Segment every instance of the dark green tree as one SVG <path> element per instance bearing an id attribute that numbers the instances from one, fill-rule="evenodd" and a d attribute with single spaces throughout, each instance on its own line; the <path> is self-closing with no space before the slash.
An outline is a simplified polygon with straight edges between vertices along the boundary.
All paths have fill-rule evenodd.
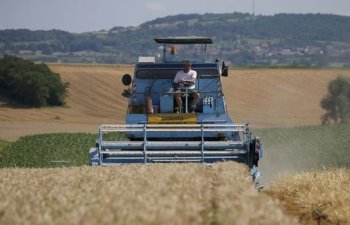
<path id="1" fill-rule="evenodd" d="M 331 81 L 328 86 L 328 93 L 326 97 L 322 99 L 320 105 L 326 112 L 322 117 L 322 124 L 329 124 L 333 121 L 335 123 L 346 123 L 350 122 L 350 77 L 338 76 L 336 79 Z"/>
<path id="2" fill-rule="evenodd" d="M 13 56 L 5 55 L 0 61 L 0 93 L 16 100 L 28 106 L 40 107 L 48 105 L 57 106 L 65 105 L 65 100 L 67 89 L 69 85 L 68 83 L 62 83 L 59 74 L 53 73 L 46 64 L 36 64 L 29 60 L 25 60 Z"/>

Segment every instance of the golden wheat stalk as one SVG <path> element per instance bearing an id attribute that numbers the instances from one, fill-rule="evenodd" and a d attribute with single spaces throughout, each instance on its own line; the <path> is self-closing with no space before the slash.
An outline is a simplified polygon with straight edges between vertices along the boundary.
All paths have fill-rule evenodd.
<path id="1" fill-rule="evenodd" d="M 260 224 L 295 224 L 295 220 L 285 215 L 277 202 L 264 194 L 258 193 L 255 189 L 245 166 L 235 163 L 219 163 L 212 166 L 208 166 L 197 164 L 165 164 L 143 165 L 131 165 L 115 167 L 85 167 L 42 169 L 26 169 L 8 168 L 0 170 L 0 224 L 239 224 L 243 225 Z"/>
<path id="2" fill-rule="evenodd" d="M 334 224 L 341 225 L 350 224 L 350 170 L 342 169 L 330 169 L 330 170 L 310 172 L 306 172 L 297 174 L 291 174 L 285 175 L 275 180 L 272 184 L 268 193 L 281 199 L 289 211 L 298 216 L 307 223 L 311 222 L 318 224 Z"/>

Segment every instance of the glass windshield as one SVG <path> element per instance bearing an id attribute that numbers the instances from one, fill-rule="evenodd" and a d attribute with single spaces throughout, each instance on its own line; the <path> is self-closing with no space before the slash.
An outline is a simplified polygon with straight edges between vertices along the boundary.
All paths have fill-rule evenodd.
<path id="1" fill-rule="evenodd" d="M 136 72 L 136 77 L 139 79 L 174 79 L 175 76 L 178 70 L 179 69 L 141 69 Z M 201 78 L 209 77 L 218 76 L 218 71 L 214 69 L 192 69 L 196 71 L 197 71 L 198 77 Z"/>

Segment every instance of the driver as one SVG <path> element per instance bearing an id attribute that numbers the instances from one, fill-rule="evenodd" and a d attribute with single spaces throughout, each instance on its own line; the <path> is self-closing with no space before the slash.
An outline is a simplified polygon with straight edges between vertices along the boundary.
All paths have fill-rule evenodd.
<path id="1" fill-rule="evenodd" d="M 174 85 L 175 94 L 175 98 L 177 106 L 177 112 L 181 112 L 183 108 L 182 100 L 181 97 L 184 91 L 185 91 L 185 87 L 187 86 L 187 90 L 190 95 L 192 96 L 192 100 L 190 103 L 189 108 L 189 112 L 191 113 L 195 113 L 196 104 L 199 102 L 199 94 L 197 90 L 195 88 L 195 83 L 197 76 L 197 72 L 193 70 L 191 70 L 191 61 L 189 60 L 185 60 L 183 61 L 184 65 L 183 70 L 178 71 L 173 81 Z"/>

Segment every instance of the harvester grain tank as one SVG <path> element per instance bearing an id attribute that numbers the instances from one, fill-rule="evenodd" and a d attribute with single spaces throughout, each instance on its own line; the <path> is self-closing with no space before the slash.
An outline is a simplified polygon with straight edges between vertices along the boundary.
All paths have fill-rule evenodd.
<path id="1" fill-rule="evenodd" d="M 234 161 L 244 163 L 249 167 L 254 180 L 258 178 L 260 173 L 257 169 L 259 159 L 262 157 L 262 148 L 260 138 L 252 136 L 248 124 L 235 123 L 229 116 L 227 112 L 221 77 L 228 77 L 228 68 L 222 60 L 206 61 L 206 50 L 208 44 L 213 44 L 212 39 L 204 37 L 169 37 L 167 38 L 154 38 L 157 43 L 162 45 L 163 55 L 161 62 L 156 62 L 156 57 L 140 57 L 135 67 L 133 78 L 126 73 L 121 80 L 128 88 L 123 91 L 122 95 L 128 98 L 128 106 L 125 124 L 105 124 L 100 126 L 98 140 L 96 146 L 90 149 L 90 165 L 116 165 L 134 163 L 164 163 L 195 162 L 209 164 L 224 161 Z M 197 72 L 197 78 L 195 84 L 200 100 L 195 109 L 195 113 L 190 113 L 188 103 L 192 100 L 187 88 L 181 91 L 184 105 L 179 111 L 174 96 L 173 82 L 176 72 L 183 69 L 183 59 L 176 49 L 176 45 L 195 46 L 200 46 L 201 53 L 198 59 L 192 59 L 192 69 Z"/>

